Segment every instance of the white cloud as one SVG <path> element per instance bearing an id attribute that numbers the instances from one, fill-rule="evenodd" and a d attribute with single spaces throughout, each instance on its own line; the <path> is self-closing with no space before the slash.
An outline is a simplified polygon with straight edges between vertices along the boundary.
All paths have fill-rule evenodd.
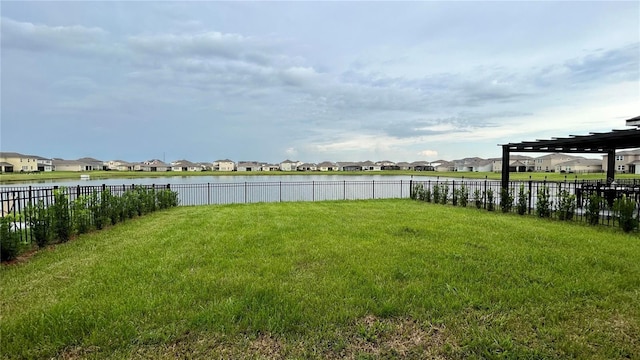
<path id="1" fill-rule="evenodd" d="M 419 152 L 418 151 L 418 155 L 422 156 L 426 158 L 434 158 L 438 156 L 438 152 L 434 150 L 423 150 Z"/>
<path id="2" fill-rule="evenodd" d="M 80 25 L 62 26 L 51 26 L 40 24 L 36 24 L 29 22 L 21 22 L 5 17 L 0 18 L 2 34 L 2 46 L 32 51 L 59 50 L 74 50 L 92 48 L 96 47 L 96 43 L 102 42 L 108 33 L 105 30 L 98 27 L 88 27 Z"/>

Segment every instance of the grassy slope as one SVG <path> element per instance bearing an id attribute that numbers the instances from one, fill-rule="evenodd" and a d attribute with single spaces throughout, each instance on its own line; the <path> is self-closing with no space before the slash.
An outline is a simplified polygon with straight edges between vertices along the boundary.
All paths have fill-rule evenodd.
<path id="1" fill-rule="evenodd" d="M 138 219 L 41 252 L 22 264 L 2 267 L 0 298 L 0 350 L 4 357 L 164 357 L 289 358 L 446 357 L 616 358 L 640 355 L 640 241 L 636 235 L 625 235 L 614 230 L 400 200 L 368 201 L 237 205 L 177 208 Z"/>
<path id="2" fill-rule="evenodd" d="M 185 176 L 257 176 L 300 175 L 392 175 L 452 177 L 456 178 L 489 179 L 498 180 L 502 177 L 500 173 L 486 172 L 421 172 L 411 171 L 341 172 L 225 172 L 159 172 L 113 171 L 68 172 L 17 173 L 0 175 L 0 184 L 9 184 L 24 181 L 79 179 L 80 174 L 89 174 L 92 179 L 125 178 Z M 603 173 L 587 174 L 536 173 L 511 173 L 509 177 L 513 180 L 545 180 L 599 180 L 605 180 L 607 175 Z M 615 178 L 640 178 L 635 174 L 617 174 Z"/>

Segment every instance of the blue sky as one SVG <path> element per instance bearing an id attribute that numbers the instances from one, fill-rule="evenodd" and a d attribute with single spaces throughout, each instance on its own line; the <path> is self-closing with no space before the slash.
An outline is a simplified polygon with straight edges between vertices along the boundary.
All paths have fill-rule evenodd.
<path id="1" fill-rule="evenodd" d="M 288 158 L 307 162 L 381 160 L 406 161 L 501 156 L 497 144 L 625 128 L 624 119 L 640 115 L 640 2 L 161 2 L 1 2 L 1 150 L 72 159 L 86 156 L 137 161 L 152 159 L 207 161 L 222 159 L 279 162 Z"/>

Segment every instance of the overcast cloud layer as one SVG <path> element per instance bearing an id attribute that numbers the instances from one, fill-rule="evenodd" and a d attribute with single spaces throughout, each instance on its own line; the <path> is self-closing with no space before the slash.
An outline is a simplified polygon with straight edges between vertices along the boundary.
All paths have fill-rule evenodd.
<path id="1" fill-rule="evenodd" d="M 72 159 L 87 156 L 134 161 L 153 159 L 207 161 L 223 159 L 279 162 L 287 158 L 311 162 L 377 160 L 407 161 L 501 156 L 497 144 L 624 128 L 624 119 L 640 115 L 640 6 L 638 2 L 314 2 L 310 3 L 268 2 L 1 2 L 1 150 Z"/>

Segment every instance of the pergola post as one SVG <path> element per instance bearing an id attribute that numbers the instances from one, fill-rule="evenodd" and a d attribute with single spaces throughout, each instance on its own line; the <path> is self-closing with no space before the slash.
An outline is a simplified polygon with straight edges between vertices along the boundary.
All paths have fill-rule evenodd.
<path id="1" fill-rule="evenodd" d="M 614 181 L 616 168 L 615 170 L 615 153 L 616 149 L 614 148 L 612 149 L 608 149 L 607 152 L 607 185 L 611 185 Z"/>
<path id="2" fill-rule="evenodd" d="M 509 166 L 510 150 L 508 145 L 503 145 L 502 148 L 502 171 L 501 178 L 502 180 L 501 185 L 502 189 L 508 189 L 509 183 Z"/>

